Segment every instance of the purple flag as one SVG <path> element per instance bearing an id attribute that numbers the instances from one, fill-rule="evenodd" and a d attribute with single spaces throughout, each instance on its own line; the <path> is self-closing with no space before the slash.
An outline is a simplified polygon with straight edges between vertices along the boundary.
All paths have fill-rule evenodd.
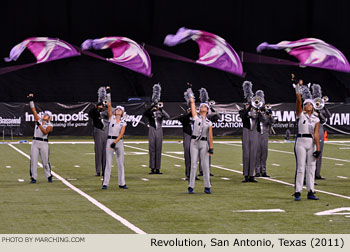
<path id="1" fill-rule="evenodd" d="M 14 47 L 12 49 L 9 57 L 5 58 L 6 62 L 12 61 L 16 61 L 25 49 L 28 48 L 33 54 L 37 58 L 37 63 L 41 63 L 80 55 L 80 54 L 73 46 L 66 42 L 56 38 L 40 37 L 32 37 L 25 40 Z"/>
<path id="2" fill-rule="evenodd" d="M 287 53 L 295 57 L 299 60 L 301 66 L 308 66 L 329 69 L 333 70 L 346 72 L 350 72 L 350 66 L 346 58 L 338 49 L 331 45 L 326 43 L 321 40 L 313 38 L 306 38 L 301 40 L 293 41 L 283 41 L 277 44 L 269 44 L 265 42 L 261 44 L 257 47 L 257 51 L 260 52 L 263 50 L 268 49 L 281 50 L 283 49 L 287 51 Z"/>
<path id="3" fill-rule="evenodd" d="M 91 48 L 99 50 L 110 48 L 113 53 L 113 58 L 107 58 L 106 60 L 113 63 L 117 64 L 147 76 L 151 76 L 151 63 L 150 58 L 147 52 L 144 48 L 134 41 L 128 38 L 124 37 L 106 37 L 98 39 L 91 39 L 84 41 L 81 47 L 83 50 L 87 50 Z"/>
<path id="4" fill-rule="evenodd" d="M 239 57 L 232 47 L 222 38 L 214 34 L 208 32 L 197 30 L 192 30 L 182 27 L 177 32 L 175 35 L 170 34 L 166 36 L 164 43 L 169 46 L 174 46 L 181 43 L 185 42 L 191 39 L 195 41 L 198 45 L 200 50 L 199 59 L 195 62 L 201 64 L 215 68 L 232 73 L 237 75 L 242 76 L 243 72 L 242 64 Z"/>

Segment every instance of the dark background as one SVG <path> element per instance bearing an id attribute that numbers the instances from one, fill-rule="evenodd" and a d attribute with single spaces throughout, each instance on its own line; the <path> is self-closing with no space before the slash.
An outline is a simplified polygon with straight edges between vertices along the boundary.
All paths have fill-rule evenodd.
<path id="1" fill-rule="evenodd" d="M 283 40 L 296 40 L 308 37 L 319 38 L 333 45 L 343 52 L 346 57 L 350 60 L 350 38 L 349 34 L 350 16 L 350 1 L 342 0 L 335 1 L 329 0 L 260 1 L 244 0 L 231 1 L 215 0 L 186 1 L 182 0 L 170 1 L 163 0 L 93 1 L 68 0 L 52 1 L 45 0 L 19 1 L 0 1 L 0 25 L 1 31 L 0 58 L 7 57 L 12 47 L 29 37 L 42 36 L 57 37 L 79 47 L 84 40 L 109 36 L 123 36 L 128 37 L 140 43 L 146 43 L 194 59 L 198 56 L 198 47 L 193 41 L 170 48 L 162 45 L 166 34 L 174 33 L 182 26 L 192 29 L 198 29 L 214 33 L 228 41 L 237 52 L 242 51 L 255 53 L 255 48 L 262 42 L 277 43 Z M 143 96 L 150 96 L 153 83 L 162 82 L 162 101 L 183 101 L 183 93 L 186 87 L 185 83 L 191 82 L 196 90 L 202 87 L 206 87 L 211 98 L 221 102 L 238 102 L 243 101 L 242 83 L 244 79 L 225 72 L 203 66 L 157 57 L 151 55 L 153 77 L 149 78 L 116 65 L 83 55 L 81 56 L 38 65 L 6 74 L 0 75 L 0 102 L 25 101 L 26 94 L 30 91 L 35 92 L 37 99 L 43 102 L 56 101 L 60 102 L 85 101 L 97 101 L 97 88 L 102 85 L 112 85 L 113 101 L 127 101 L 128 97 Z M 261 89 L 265 91 L 266 102 L 294 102 L 295 96 L 289 81 L 291 71 L 307 82 L 320 83 L 324 93 L 334 102 L 344 102 L 346 97 L 350 97 L 350 74 L 320 69 L 247 63 L 243 63 L 245 79 L 253 81 L 253 90 Z M 0 59 L 0 67 L 25 64 L 36 60 L 27 49 L 16 62 L 6 63 Z M 284 52 L 274 51 L 265 51 L 264 55 L 277 57 L 297 61 Z M 108 56 L 109 52 L 99 52 L 98 54 Z"/>

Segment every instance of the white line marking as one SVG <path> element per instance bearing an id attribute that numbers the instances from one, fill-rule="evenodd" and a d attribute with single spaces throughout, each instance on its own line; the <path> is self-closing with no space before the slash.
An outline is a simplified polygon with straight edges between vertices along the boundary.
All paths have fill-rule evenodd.
<path id="1" fill-rule="evenodd" d="M 350 162 L 350 160 L 342 159 L 333 158 L 329 157 L 324 157 L 324 156 L 321 158 L 326 159 L 345 162 Z M 294 156 L 294 152 L 284 151 L 272 149 L 268 148 L 270 149 L 267 150 L 281 153 L 289 154 L 293 154 Z M 221 144 L 225 144 L 227 145 L 241 147 L 241 145 L 226 143 L 221 142 Z"/>
<path id="2" fill-rule="evenodd" d="M 174 154 L 183 155 L 184 153 L 185 152 L 173 151 L 169 151 L 171 152 L 167 152 L 165 153 Z"/>
<path id="3" fill-rule="evenodd" d="M 350 196 L 346 196 L 339 194 L 334 193 L 321 190 L 315 189 L 316 192 L 318 192 L 330 195 L 347 199 L 350 199 Z M 265 177 L 259 177 L 259 179 L 263 179 L 290 186 L 294 187 L 294 184 L 289 183 L 284 181 L 274 179 Z M 215 165 L 212 164 L 211 167 L 213 167 L 224 170 L 240 174 L 243 174 L 243 172 L 232 169 L 226 168 L 221 166 Z M 163 157 L 164 156 L 170 157 L 175 159 L 184 160 L 184 158 L 174 156 L 162 153 Z M 127 147 L 139 150 L 147 151 L 148 150 L 144 149 L 128 145 L 125 144 L 124 146 Z M 304 188 L 306 188 L 305 186 Z"/>
<path id="4" fill-rule="evenodd" d="M 124 155 L 146 155 L 149 153 L 145 152 L 125 152 Z"/>
<path id="5" fill-rule="evenodd" d="M 4 166 L 7 168 L 11 168 L 11 166 Z"/>
<path id="6" fill-rule="evenodd" d="M 276 166 L 280 166 L 280 164 L 276 164 L 274 163 L 271 165 Z"/>
<path id="7" fill-rule="evenodd" d="M 67 178 L 68 181 L 76 181 L 78 179 L 74 178 Z"/>
<path id="8" fill-rule="evenodd" d="M 181 167 L 181 165 L 175 164 L 173 165 L 176 167 Z"/>
<path id="9" fill-rule="evenodd" d="M 350 149 L 350 147 L 340 147 L 339 149 L 341 150 Z"/>
<path id="10" fill-rule="evenodd" d="M 339 166 L 343 166 L 345 164 L 336 163 L 335 165 Z"/>
<path id="11" fill-rule="evenodd" d="M 252 213 L 261 212 L 285 212 L 285 210 L 279 209 L 256 209 L 254 210 L 235 210 L 232 212 L 254 212 Z"/>
<path id="12" fill-rule="evenodd" d="M 348 179 L 348 177 L 338 176 L 336 177 L 343 179 Z"/>
<path id="13" fill-rule="evenodd" d="M 24 179 L 18 179 L 18 182 L 24 182 Z"/>
<path id="14" fill-rule="evenodd" d="M 140 165 L 143 167 L 147 167 L 147 165 L 143 164 L 144 165 Z"/>
<path id="15" fill-rule="evenodd" d="M 342 208 L 337 208 L 328 210 L 315 213 L 315 215 L 321 216 L 326 215 L 348 215 L 350 212 L 350 207 L 340 207 Z"/>
<path id="16" fill-rule="evenodd" d="M 74 165 L 74 167 L 79 168 L 81 166 L 77 165 Z"/>
<path id="17" fill-rule="evenodd" d="M 222 180 L 230 180 L 230 179 L 225 177 L 221 177 Z"/>
<path id="18" fill-rule="evenodd" d="M 93 204 L 118 221 L 133 231 L 138 234 L 146 234 L 145 232 L 128 221 L 122 217 L 118 215 L 110 209 L 104 205 L 102 204 L 92 197 L 76 187 L 70 183 L 58 174 L 53 171 L 51 171 L 52 175 L 55 177 L 71 189 L 73 190 L 85 198 Z M 30 156 L 22 151 L 11 144 L 9 144 L 9 146 L 21 154 L 29 159 L 30 159 Z M 42 163 L 38 163 L 40 167 L 42 167 Z"/>
<path id="19" fill-rule="evenodd" d="M 149 181 L 149 179 L 145 178 L 141 178 L 141 180 L 145 181 Z"/>

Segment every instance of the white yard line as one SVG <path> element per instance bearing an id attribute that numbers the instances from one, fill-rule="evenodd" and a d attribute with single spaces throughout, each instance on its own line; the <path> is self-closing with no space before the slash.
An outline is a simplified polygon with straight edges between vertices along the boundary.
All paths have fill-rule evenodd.
<path id="1" fill-rule="evenodd" d="M 350 162 L 350 160 L 343 159 L 339 159 L 330 157 L 326 157 L 324 156 L 321 158 L 326 159 L 333 160 L 337 161 Z M 290 154 L 294 155 L 294 152 L 284 151 L 272 149 L 268 148 L 270 149 L 267 150 L 280 153 Z M 227 143 L 221 142 L 221 144 L 224 144 L 232 146 L 242 147 L 242 145 L 234 144 Z"/>
<path id="2" fill-rule="evenodd" d="M 133 231 L 138 234 L 146 234 L 145 232 L 128 221 L 114 212 L 110 209 L 95 199 L 76 187 L 63 178 L 58 174 L 52 171 L 52 175 L 55 177 L 71 189 L 78 193 L 78 194 L 82 196 L 109 215 Z M 29 159 L 30 159 L 30 156 L 22 151 L 11 144 L 9 144 L 9 146 L 21 154 Z M 38 165 L 42 167 L 42 163 L 38 163 L 40 164 Z"/>
<path id="3" fill-rule="evenodd" d="M 290 186 L 294 187 L 294 184 L 289 183 L 284 181 L 278 180 L 271 178 L 263 177 L 259 177 L 259 179 L 263 179 L 274 182 Z M 350 196 L 346 196 L 339 194 L 334 193 L 321 190 L 315 189 L 316 192 L 318 192 L 330 195 L 347 199 L 350 199 Z M 219 169 L 228 171 L 233 172 L 239 174 L 243 174 L 241 173 L 243 172 L 232 169 L 226 168 L 221 166 L 215 165 L 212 164 L 211 167 L 214 167 Z M 163 157 L 164 156 L 170 157 L 175 159 L 184 160 L 184 158 L 174 156 L 167 154 L 162 153 Z M 123 146 L 135 149 L 144 151 L 148 151 L 148 150 L 137 147 L 132 146 L 124 144 L 126 145 Z"/>

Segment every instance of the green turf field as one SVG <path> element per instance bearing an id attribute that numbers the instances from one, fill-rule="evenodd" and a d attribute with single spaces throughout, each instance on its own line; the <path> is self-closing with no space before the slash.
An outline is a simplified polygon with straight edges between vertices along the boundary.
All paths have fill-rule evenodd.
<path id="1" fill-rule="evenodd" d="M 318 212 L 343 207 L 350 207 L 350 143 L 329 143 L 325 144 L 322 175 L 328 179 L 320 182 L 315 188 L 326 192 L 317 192 L 320 201 L 308 201 L 304 190 L 301 202 L 294 202 L 292 195 L 295 170 L 295 160 L 293 152 L 294 143 L 269 143 L 268 173 L 272 176 L 271 180 L 258 178 L 259 182 L 242 184 L 242 155 L 240 143 L 222 142 L 214 144 L 215 153 L 212 160 L 212 194 L 208 195 L 203 192 L 203 181 L 197 181 L 194 195 L 187 194 L 187 181 L 184 181 L 184 167 L 182 142 L 163 143 L 162 175 L 149 175 L 147 142 L 137 143 L 125 141 L 125 171 L 128 190 L 119 189 L 117 183 L 117 168 L 114 161 L 110 186 L 106 191 L 101 190 L 101 177 L 94 176 L 94 144 L 63 143 L 50 145 L 50 159 L 52 170 L 70 183 L 137 227 L 147 233 L 285 233 L 350 233 L 350 210 L 345 214 L 318 216 L 313 214 Z M 92 233 L 101 234 L 108 233 L 119 234 L 135 232 L 99 208 L 56 178 L 52 184 L 48 184 L 41 168 L 38 169 L 38 184 L 29 184 L 29 159 L 6 143 L 0 145 L 0 233 Z M 281 209 L 286 212 L 267 212 L 255 213 L 238 211 L 238 210 Z M 30 144 L 12 144 L 24 153 L 30 154 Z"/>

